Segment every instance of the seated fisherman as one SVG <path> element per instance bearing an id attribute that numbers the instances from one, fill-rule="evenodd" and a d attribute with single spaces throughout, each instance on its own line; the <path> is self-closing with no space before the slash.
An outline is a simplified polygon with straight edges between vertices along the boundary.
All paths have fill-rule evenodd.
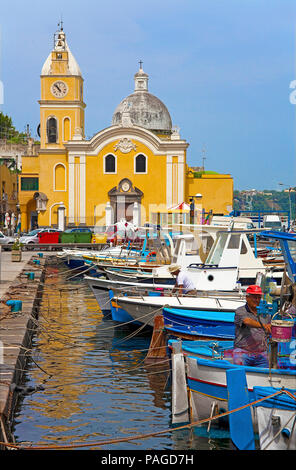
<path id="1" fill-rule="evenodd" d="M 266 367 L 269 365 L 267 349 L 267 338 L 271 331 L 270 319 L 270 315 L 260 318 L 257 311 L 262 295 L 262 291 L 260 287 L 256 285 L 250 285 L 246 291 L 246 304 L 236 310 L 234 322 L 235 326 L 235 337 L 233 355 L 233 362 L 240 365 Z"/>
<path id="2" fill-rule="evenodd" d="M 188 273 L 184 271 L 181 271 L 181 266 L 180 266 L 176 264 L 172 264 L 172 265 L 168 267 L 169 272 L 174 276 L 176 276 L 176 282 L 174 287 L 172 291 L 172 294 L 177 291 L 178 291 L 180 296 L 184 295 L 182 294 L 189 295 L 196 295 L 196 289 L 193 281 Z"/>

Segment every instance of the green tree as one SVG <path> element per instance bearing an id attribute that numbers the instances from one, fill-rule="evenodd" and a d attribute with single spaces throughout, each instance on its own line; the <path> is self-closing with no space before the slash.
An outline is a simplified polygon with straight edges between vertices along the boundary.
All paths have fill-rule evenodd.
<path id="1" fill-rule="evenodd" d="M 26 134 L 18 131 L 15 128 L 12 121 L 12 118 L 7 115 L 4 115 L 1 111 L 0 114 L 0 139 L 5 139 L 10 143 L 21 143 L 25 142 L 27 138 Z"/>

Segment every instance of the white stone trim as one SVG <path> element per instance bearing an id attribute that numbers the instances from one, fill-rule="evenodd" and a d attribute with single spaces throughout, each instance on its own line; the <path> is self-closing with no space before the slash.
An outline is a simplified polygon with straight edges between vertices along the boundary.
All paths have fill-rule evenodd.
<path id="1" fill-rule="evenodd" d="M 59 109 L 76 108 L 80 108 L 83 110 L 84 110 L 86 106 L 78 103 L 76 104 L 64 104 L 60 102 L 58 102 L 54 104 L 40 104 L 40 108 L 50 108 Z"/>
<path id="2" fill-rule="evenodd" d="M 138 136 L 134 136 L 126 134 L 122 135 L 124 136 L 113 136 L 101 142 L 94 150 L 88 151 L 87 152 L 88 155 L 93 156 L 91 155 L 96 155 L 101 152 L 104 147 L 115 141 L 119 139 L 126 138 L 132 140 L 134 144 L 137 141 L 141 143 L 147 147 L 150 151 L 156 155 L 163 155 L 163 152 L 159 151 L 158 148 L 145 139 Z M 135 150 L 130 150 L 133 151 Z"/>
<path id="3" fill-rule="evenodd" d="M 79 203 L 80 211 L 80 215 L 79 219 L 80 223 L 85 223 L 86 221 L 86 159 L 85 155 L 81 155 L 80 158 L 80 205 Z"/>
<path id="4" fill-rule="evenodd" d="M 163 140 L 151 132 L 143 128 L 134 125 L 132 128 L 125 128 L 118 126 L 111 126 L 98 133 L 89 140 L 84 140 L 78 143 L 71 141 L 66 144 L 67 151 L 78 152 L 83 151 L 90 156 L 95 156 L 104 149 L 105 146 L 116 141 L 124 138 L 132 140 L 133 142 L 137 141 L 143 144 L 148 148 L 149 148 L 154 155 L 165 155 L 169 152 L 175 155 L 182 154 L 189 144 L 183 140 L 174 141 L 168 140 Z"/>
<path id="5" fill-rule="evenodd" d="M 68 184 L 69 192 L 68 190 L 69 206 L 69 213 L 68 211 L 69 217 L 69 223 L 74 223 L 75 221 L 75 196 L 74 183 L 75 179 L 74 178 L 74 174 L 75 156 L 73 155 L 69 155 L 68 159 L 69 169 Z"/>

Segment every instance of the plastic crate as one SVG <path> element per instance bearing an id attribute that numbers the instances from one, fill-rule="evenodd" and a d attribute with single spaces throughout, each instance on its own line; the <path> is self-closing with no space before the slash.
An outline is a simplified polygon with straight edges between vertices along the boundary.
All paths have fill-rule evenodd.
<path id="1" fill-rule="evenodd" d="M 103 244 L 107 243 L 107 235 L 105 234 L 93 234 L 92 237 L 91 242 L 94 243 L 103 243 Z"/>
<path id="2" fill-rule="evenodd" d="M 54 243 L 59 243 L 59 238 L 60 232 L 42 232 L 38 234 L 39 242 L 40 243 L 47 243 L 45 244 Z"/>
<path id="3" fill-rule="evenodd" d="M 75 242 L 78 243 L 91 243 L 92 233 L 90 232 L 73 232 L 75 235 Z"/>
<path id="4" fill-rule="evenodd" d="M 75 243 L 75 232 L 67 233 L 64 232 L 60 234 L 60 243 Z"/>

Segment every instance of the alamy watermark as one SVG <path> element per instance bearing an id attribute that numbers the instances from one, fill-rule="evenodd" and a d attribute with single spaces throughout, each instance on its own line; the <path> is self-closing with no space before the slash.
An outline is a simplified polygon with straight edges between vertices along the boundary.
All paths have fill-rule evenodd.
<path id="1" fill-rule="evenodd" d="M 0 105 L 3 105 L 4 103 L 4 86 L 2 81 L 0 79 Z"/>
<path id="2" fill-rule="evenodd" d="M 290 84 L 289 88 L 294 90 L 290 93 L 289 98 L 291 104 L 296 104 L 296 80 L 292 80 L 290 83 Z"/>
<path id="3" fill-rule="evenodd" d="M 4 104 L 4 86 L 0 75 L 0 106 Z M 1 58 L 2 41 L 1 34 L 1 27 L 0 29 L 0 60 Z M 1 71 L 1 59 L 0 61 L 0 73 Z"/>
<path id="4" fill-rule="evenodd" d="M 290 363 L 294 365 L 296 364 L 296 340 L 295 340 L 291 341 L 291 342 L 289 346 L 290 350 L 292 350 L 292 351 L 289 357 Z"/>
<path id="5" fill-rule="evenodd" d="M 0 339 L 0 364 L 4 364 L 4 345 L 2 341 Z"/>

